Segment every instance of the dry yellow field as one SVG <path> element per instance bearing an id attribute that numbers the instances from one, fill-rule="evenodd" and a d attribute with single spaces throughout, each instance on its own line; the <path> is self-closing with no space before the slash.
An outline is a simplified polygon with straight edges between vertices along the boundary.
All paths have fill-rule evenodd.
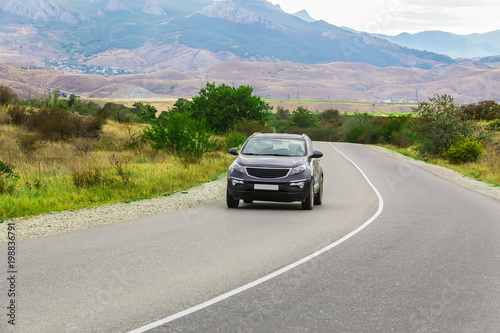
<path id="1" fill-rule="evenodd" d="M 279 101 L 271 100 L 266 102 L 273 107 L 273 112 L 275 112 L 279 106 L 292 111 L 296 110 L 299 106 L 304 107 L 313 112 L 322 112 L 328 109 L 336 109 L 342 112 L 354 113 L 358 112 L 363 113 L 391 113 L 395 112 L 400 113 L 412 113 L 412 107 L 416 107 L 416 104 L 373 103 L 339 102 L 332 101 L 284 100 Z M 131 108 L 134 103 L 139 102 L 148 103 L 156 107 L 159 113 L 173 107 L 177 99 L 169 98 L 141 99 L 137 98 L 133 99 L 119 98 L 87 98 L 83 99 L 94 102 L 102 106 L 109 102 L 123 105 Z"/>

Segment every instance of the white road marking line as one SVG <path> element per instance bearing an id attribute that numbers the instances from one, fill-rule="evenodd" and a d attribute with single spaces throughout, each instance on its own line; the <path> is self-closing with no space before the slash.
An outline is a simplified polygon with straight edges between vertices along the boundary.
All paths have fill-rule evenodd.
<path id="1" fill-rule="evenodd" d="M 353 231 L 331 244 L 301 259 L 270 274 L 252 282 L 202 303 L 195 306 L 154 322 L 131 331 L 128 333 L 142 333 L 180 318 L 205 308 L 252 288 L 284 273 L 334 248 L 358 233 L 374 221 L 383 211 L 383 198 L 379 192 L 359 166 L 358 166 L 344 154 L 340 151 L 331 143 L 329 143 L 333 149 L 334 149 L 358 169 L 367 182 L 374 191 L 379 201 L 378 209 L 372 217 L 363 224 Z"/>

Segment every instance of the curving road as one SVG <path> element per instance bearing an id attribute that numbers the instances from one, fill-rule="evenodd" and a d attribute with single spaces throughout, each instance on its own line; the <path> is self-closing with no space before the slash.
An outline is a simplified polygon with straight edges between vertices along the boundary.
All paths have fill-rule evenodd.
<path id="1" fill-rule="evenodd" d="M 458 186 L 414 166 L 386 157 L 359 145 L 318 143 L 316 147 L 324 152 L 325 190 L 324 204 L 311 211 L 302 211 L 299 204 L 256 203 L 228 210 L 222 202 L 91 229 L 18 242 L 19 279 L 18 286 L 17 329 L 26 332 L 125 332 L 133 330 L 159 332 L 305 332 L 385 332 L 389 331 L 456 332 L 500 332 L 500 201 Z M 330 249 L 294 268 L 226 298 L 214 299 L 276 271 L 332 244 Z M 171 316 L 209 300 L 214 304 L 174 320 Z M 4 278 L 0 296 L 4 301 L 7 286 Z M 0 323 L 0 330 L 11 329 L 4 318 Z M 2 247 L 0 259 L 6 264 L 6 249 Z M 347 235 L 353 236 L 338 244 L 334 242 Z"/>

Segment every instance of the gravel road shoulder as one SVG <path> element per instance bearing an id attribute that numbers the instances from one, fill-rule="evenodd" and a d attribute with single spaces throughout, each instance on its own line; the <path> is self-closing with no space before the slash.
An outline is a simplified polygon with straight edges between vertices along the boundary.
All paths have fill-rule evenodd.
<path id="1" fill-rule="evenodd" d="M 71 211 L 65 211 L 39 215 L 15 220 L 16 234 L 16 240 L 28 239 L 70 231 L 84 229 L 134 218 L 187 208 L 216 201 L 221 200 L 225 197 L 226 181 L 225 176 L 216 180 L 202 184 L 185 191 L 178 192 L 168 196 L 149 199 L 128 203 L 121 203 Z M 0 225 L 0 243 L 7 242 L 7 223 L 12 221 L 6 221 Z"/>
<path id="2" fill-rule="evenodd" d="M 84 229 L 134 218 L 187 208 L 224 199 L 226 179 L 222 177 L 217 180 L 205 183 L 199 186 L 168 196 L 128 203 L 122 203 L 72 211 L 55 212 L 26 218 L 16 219 L 16 240 L 28 239 L 70 231 Z M 366 146 L 375 151 L 396 159 L 416 165 L 443 178 L 500 200 L 500 188 L 470 179 L 452 170 L 413 159 L 379 146 Z M 8 220 L 0 225 L 0 243 L 7 242 L 7 226 Z"/>

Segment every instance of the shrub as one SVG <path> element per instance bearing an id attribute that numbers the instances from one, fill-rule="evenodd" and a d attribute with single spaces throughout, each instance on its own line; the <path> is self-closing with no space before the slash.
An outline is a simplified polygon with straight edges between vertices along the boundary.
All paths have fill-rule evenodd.
<path id="1" fill-rule="evenodd" d="M 341 141 L 347 141 L 351 142 L 351 141 L 348 136 L 351 135 L 351 139 L 353 140 L 352 142 L 357 142 L 357 138 L 355 139 L 352 138 L 354 134 L 350 134 L 357 128 L 368 127 L 372 127 L 374 124 L 374 117 L 366 113 L 357 113 L 353 115 L 344 115 L 341 117 L 342 123 L 338 133 L 339 137 Z M 362 134 L 361 132 L 357 135 Z"/>
<path id="2" fill-rule="evenodd" d="M 403 129 L 403 130 L 393 133 L 392 132 L 392 137 L 390 143 L 398 147 L 402 148 L 406 148 L 411 146 L 412 145 L 411 136 L 411 132 L 407 129 Z"/>
<path id="3" fill-rule="evenodd" d="M 443 155 L 444 158 L 455 164 L 460 164 L 470 162 L 477 162 L 484 152 L 484 146 L 483 142 L 477 140 L 472 138 L 467 137 L 463 137 L 458 140 L 450 145 L 450 146 Z"/>
<path id="4" fill-rule="evenodd" d="M 0 194 L 11 193 L 14 191 L 16 184 L 17 180 L 19 179 L 19 175 L 13 171 L 15 167 L 8 163 L 6 163 L 0 160 Z"/>
<path id="5" fill-rule="evenodd" d="M 357 127 L 353 129 L 347 134 L 347 138 L 348 142 L 355 143 L 361 143 L 372 144 L 377 143 L 380 136 L 379 132 L 374 129 L 374 127 L 370 126 L 363 126 L 361 127 Z"/>
<path id="6" fill-rule="evenodd" d="M 17 95 L 13 93 L 10 87 L 6 86 L 3 84 L 1 84 L 0 87 L 0 105 L 5 105 L 13 103 L 17 100 Z"/>
<path id="7" fill-rule="evenodd" d="M 500 131 L 500 119 L 497 119 L 491 122 L 487 125 L 487 129 L 491 130 L 492 131 Z"/>
<path id="8" fill-rule="evenodd" d="M 17 142 L 22 151 L 27 155 L 31 155 L 41 148 L 42 148 L 45 143 L 45 142 L 41 140 L 41 136 L 38 134 L 34 134 L 28 133 L 26 134 L 22 134 L 18 136 Z"/>
<path id="9" fill-rule="evenodd" d="M 320 119 L 322 122 L 335 123 L 339 123 L 340 121 L 340 112 L 336 109 L 328 109 L 320 113 Z"/>
<path id="10" fill-rule="evenodd" d="M 393 138 L 396 133 L 400 133 L 409 126 L 410 122 L 411 116 L 394 116 L 392 115 L 388 117 L 382 117 L 378 118 L 376 122 L 380 123 L 379 128 L 381 139 L 383 142 L 388 143 L 392 142 Z"/>
<path id="11" fill-rule="evenodd" d="M 298 107 L 294 112 L 293 110 L 291 120 L 297 127 L 302 128 L 307 128 L 314 127 L 318 125 L 318 119 L 315 114 L 306 108 L 304 107 Z"/>
<path id="12" fill-rule="evenodd" d="M 32 114 L 32 113 L 31 109 L 27 106 L 23 105 L 14 105 L 9 108 L 7 112 L 8 114 L 11 118 L 12 123 L 15 125 L 24 125 Z"/>
<path id="13" fill-rule="evenodd" d="M 465 107 L 464 112 L 464 117 L 468 119 L 487 120 L 500 119 L 500 105 L 492 100 L 488 101 L 482 101 L 476 104 L 470 104 Z"/>
<path id="14" fill-rule="evenodd" d="M 256 132 L 267 133 L 272 132 L 272 129 L 270 127 L 266 126 L 255 120 L 251 120 L 249 121 L 245 121 L 236 123 L 234 127 L 234 131 L 241 133 L 243 136 L 247 137 Z"/>
<path id="15" fill-rule="evenodd" d="M 449 148 L 452 143 L 457 141 L 461 137 L 472 137 L 477 130 L 477 126 L 470 120 L 464 120 L 463 108 L 457 106 L 453 104 L 453 98 L 448 95 L 437 96 L 429 99 L 431 103 L 419 103 L 418 108 L 415 109 L 419 115 L 411 124 L 411 129 L 415 136 L 415 140 L 418 145 L 417 149 L 421 155 L 441 156 Z"/>
<path id="16" fill-rule="evenodd" d="M 149 103 L 147 103 L 137 102 L 133 104 L 134 109 L 131 111 L 135 114 L 143 121 L 148 122 L 156 118 L 157 109 Z"/>
<path id="17" fill-rule="evenodd" d="M 138 112 L 137 108 L 133 110 L 120 104 L 106 103 L 102 109 L 100 109 L 103 118 L 108 118 L 116 121 L 120 123 L 125 123 L 138 122 L 140 119 L 136 113 L 133 112 Z"/>
<path id="18" fill-rule="evenodd" d="M 216 145 L 216 141 L 211 139 L 212 133 L 206 130 L 206 124 L 204 120 L 200 121 L 193 119 L 189 113 L 179 113 L 171 112 L 168 118 L 163 120 L 157 120 L 153 122 L 151 128 L 144 130 L 144 139 L 150 144 L 152 148 L 159 150 L 168 150 L 179 155 L 190 155 L 200 157 L 204 153 L 214 149 Z"/>
<path id="19" fill-rule="evenodd" d="M 223 150 L 227 150 L 234 147 L 239 147 L 246 141 L 246 137 L 241 134 L 242 133 L 237 132 L 233 132 L 228 134 L 227 134 L 224 141 L 224 145 Z"/>

